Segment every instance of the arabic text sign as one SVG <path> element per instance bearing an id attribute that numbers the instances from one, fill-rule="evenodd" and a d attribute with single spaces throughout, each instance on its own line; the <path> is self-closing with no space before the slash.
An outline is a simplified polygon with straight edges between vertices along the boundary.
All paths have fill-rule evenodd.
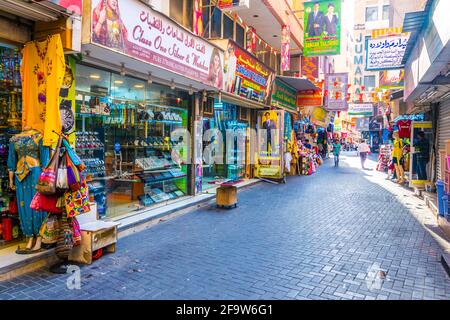
<path id="1" fill-rule="evenodd" d="M 273 106 L 286 108 L 292 110 L 297 110 L 296 99 L 297 91 L 280 80 L 276 79 L 274 83 L 274 87 L 271 100 L 271 105 Z"/>
<path id="2" fill-rule="evenodd" d="M 238 44 L 231 40 L 229 40 L 227 53 L 225 59 L 225 91 L 240 96 L 263 103 L 266 103 L 267 99 L 270 95 L 270 91 L 274 77 L 274 72 L 253 56 L 239 46 Z"/>
<path id="3" fill-rule="evenodd" d="M 374 109 L 373 104 L 350 104 L 349 108 L 348 115 L 353 116 L 373 116 L 374 114 Z"/>
<path id="4" fill-rule="evenodd" d="M 206 41 L 194 35 L 150 7 L 136 0 L 117 0 L 117 5 L 113 8 L 109 7 L 110 1 L 92 0 L 92 37 L 91 42 L 122 53 L 132 57 L 146 62 L 220 89 L 223 87 L 223 52 Z"/>
<path id="5" fill-rule="evenodd" d="M 347 98 L 348 84 L 348 73 L 337 73 L 333 74 L 327 74 L 325 78 L 325 89 L 326 91 L 325 108 L 328 111 L 346 111 L 348 108 Z"/>
<path id="6" fill-rule="evenodd" d="M 336 55 L 340 55 L 341 19 L 341 0 L 326 0 L 324 1 L 312 1 L 304 3 L 305 12 L 304 15 L 304 26 L 305 30 L 304 39 L 304 56 Z"/>
<path id="7" fill-rule="evenodd" d="M 366 60 L 366 70 L 385 70 L 402 68 L 402 61 L 405 53 L 409 38 L 409 34 L 403 34 L 397 36 L 385 37 L 374 39 L 370 39 L 367 41 Z"/>

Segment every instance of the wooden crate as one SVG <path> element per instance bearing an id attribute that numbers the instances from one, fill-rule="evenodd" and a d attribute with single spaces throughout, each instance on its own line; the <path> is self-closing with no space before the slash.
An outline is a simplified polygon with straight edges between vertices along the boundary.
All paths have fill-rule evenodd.
<path id="1" fill-rule="evenodd" d="M 216 200 L 216 202 L 218 207 L 224 207 L 229 208 L 238 206 L 237 205 L 237 187 L 235 186 L 222 186 L 217 189 Z"/>
<path id="2" fill-rule="evenodd" d="M 118 233 L 117 228 L 117 224 L 113 226 L 109 226 L 98 230 L 81 230 L 82 237 L 82 241 L 81 245 L 72 249 L 69 259 L 71 261 L 87 264 L 91 264 L 93 260 L 92 257 L 94 252 L 99 249 L 103 249 L 110 253 L 114 253 L 116 250 L 117 237 Z"/>

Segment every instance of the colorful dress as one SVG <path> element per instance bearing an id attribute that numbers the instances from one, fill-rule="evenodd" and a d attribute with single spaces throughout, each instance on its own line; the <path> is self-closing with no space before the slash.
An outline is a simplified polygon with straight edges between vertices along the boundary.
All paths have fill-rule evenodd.
<path id="1" fill-rule="evenodd" d="M 22 79 L 23 112 L 22 123 L 23 127 L 29 126 L 43 134 L 43 146 L 49 146 L 56 144 L 59 137 L 53 131 L 60 133 L 62 128 L 60 116 L 59 99 L 60 89 L 62 85 L 65 73 L 65 61 L 62 43 L 59 34 L 47 37 L 45 41 L 38 41 L 28 42 L 23 49 L 23 62 L 21 67 Z"/>
<path id="2" fill-rule="evenodd" d="M 30 207 L 31 202 L 36 192 L 36 187 L 41 171 L 41 167 L 46 165 L 49 161 L 49 148 L 42 146 L 42 136 L 39 132 L 32 130 L 15 136 L 10 139 L 9 153 L 7 164 L 10 171 L 14 172 L 18 208 L 21 226 L 24 235 L 28 237 L 39 235 L 40 228 L 46 217 L 46 213 L 32 210 Z"/>

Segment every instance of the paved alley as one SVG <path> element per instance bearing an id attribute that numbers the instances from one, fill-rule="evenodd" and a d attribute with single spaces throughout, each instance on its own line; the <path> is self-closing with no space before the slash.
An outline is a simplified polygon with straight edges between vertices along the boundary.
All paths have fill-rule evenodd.
<path id="1" fill-rule="evenodd" d="M 225 212 L 210 206 L 159 224 L 145 231 L 120 239 L 117 253 L 105 256 L 92 265 L 81 267 L 81 289 L 69 290 L 66 285 L 69 275 L 55 275 L 43 270 L 34 272 L 7 282 L 0 283 L 0 299 L 319 299 L 450 299 L 450 281 L 439 260 L 442 249 L 420 222 L 420 217 L 426 215 L 428 209 L 413 197 L 405 195 L 400 187 L 385 179 L 385 175 L 374 171 L 363 171 L 358 168 L 358 158 L 348 155 L 342 159 L 340 168 L 334 168 L 332 158 L 316 174 L 308 177 L 288 177 L 287 184 L 279 185 L 260 183 L 239 193 L 239 208 Z"/>

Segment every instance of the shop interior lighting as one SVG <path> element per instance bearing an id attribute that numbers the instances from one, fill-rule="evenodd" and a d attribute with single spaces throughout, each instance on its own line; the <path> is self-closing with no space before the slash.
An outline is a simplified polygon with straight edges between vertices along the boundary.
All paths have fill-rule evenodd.
<path id="1" fill-rule="evenodd" d="M 193 88 L 191 84 L 189 87 L 189 95 L 193 95 Z"/>
<path id="2" fill-rule="evenodd" d="M 144 85 L 142 84 L 137 84 L 133 86 L 135 87 L 134 88 L 140 89 L 144 88 Z"/>
<path id="3" fill-rule="evenodd" d="M 175 83 L 173 79 L 171 81 L 171 87 L 170 85 L 171 90 L 175 90 Z"/>
<path id="4" fill-rule="evenodd" d="M 115 80 L 114 83 L 119 85 L 123 84 L 123 81 L 121 80 Z"/>
<path id="5" fill-rule="evenodd" d="M 153 73 L 149 72 L 148 75 L 147 81 L 148 85 L 151 85 L 153 83 L 152 74 Z"/>
<path id="6" fill-rule="evenodd" d="M 101 79 L 100 75 L 96 74 L 90 74 L 89 78 L 90 77 L 92 79 L 98 80 Z"/>
<path id="7" fill-rule="evenodd" d="M 125 64 L 123 63 L 121 63 L 121 67 L 120 74 L 121 76 L 125 76 L 126 75 L 125 68 Z"/>

